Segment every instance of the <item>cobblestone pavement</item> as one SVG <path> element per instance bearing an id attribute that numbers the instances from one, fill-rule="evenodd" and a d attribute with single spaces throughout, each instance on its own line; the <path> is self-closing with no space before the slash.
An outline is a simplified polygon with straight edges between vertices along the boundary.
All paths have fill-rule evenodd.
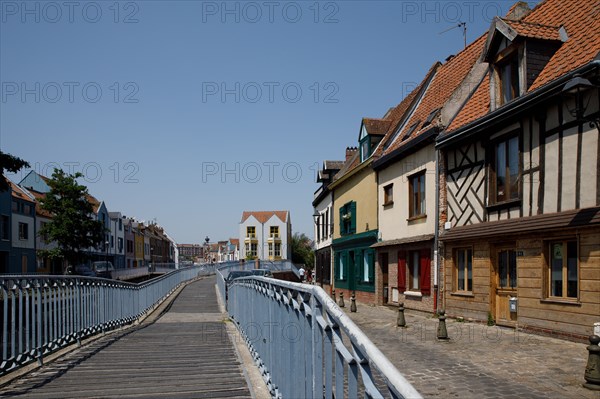
<path id="1" fill-rule="evenodd" d="M 515 331 L 514 329 L 451 320 L 447 319 L 447 329 L 450 340 L 446 342 L 436 340 L 437 319 L 419 312 L 405 311 L 407 328 L 396 327 L 397 308 L 358 304 L 358 313 L 350 313 L 348 305 L 344 310 L 425 398 L 581 398 L 600 399 L 600 392 L 594 392 L 582 387 L 588 352 L 585 344 L 577 343 Z"/>

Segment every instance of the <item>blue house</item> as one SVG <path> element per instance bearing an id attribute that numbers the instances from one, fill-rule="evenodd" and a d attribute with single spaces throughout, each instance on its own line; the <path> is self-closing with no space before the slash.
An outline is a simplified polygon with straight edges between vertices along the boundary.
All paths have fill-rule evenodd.
<path id="1" fill-rule="evenodd" d="M 11 188 L 10 183 L 8 190 L 0 193 L 0 273 L 7 273 L 10 268 L 9 263 L 9 259 L 12 246 L 11 241 L 11 202 L 12 204 Z"/>
<path id="2" fill-rule="evenodd" d="M 11 244 L 8 273 L 36 273 L 36 257 L 35 238 L 36 240 L 35 198 L 31 193 L 10 181 L 11 189 Z"/>

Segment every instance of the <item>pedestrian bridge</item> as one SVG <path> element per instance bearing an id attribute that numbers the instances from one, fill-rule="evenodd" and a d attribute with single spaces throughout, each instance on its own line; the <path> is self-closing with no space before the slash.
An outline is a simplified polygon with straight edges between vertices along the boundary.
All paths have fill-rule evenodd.
<path id="1" fill-rule="evenodd" d="M 222 265 L 216 270 L 195 267 L 177 270 L 154 281 L 136 285 L 99 279 L 15 277 L 0 279 L 2 299 L 2 353 L 0 397 L 55 398 L 106 397 L 183 398 L 256 396 L 245 371 L 257 366 L 272 397 L 420 397 L 414 389 L 396 369 L 319 287 L 258 277 L 239 279 L 226 288 L 224 279 L 229 271 L 240 266 L 236 263 Z M 233 342 L 229 320 L 233 321 L 252 355 L 253 361 L 242 362 Z M 229 314 L 222 312 L 226 303 Z"/>

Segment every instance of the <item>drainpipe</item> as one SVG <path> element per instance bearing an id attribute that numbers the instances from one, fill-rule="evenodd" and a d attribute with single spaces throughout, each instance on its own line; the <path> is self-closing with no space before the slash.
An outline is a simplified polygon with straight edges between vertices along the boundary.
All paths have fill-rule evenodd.
<path id="1" fill-rule="evenodd" d="M 439 182 L 440 175 L 439 170 L 439 149 L 435 149 L 435 163 L 436 169 L 435 191 L 436 195 L 435 200 L 435 210 L 434 243 L 434 255 L 433 253 L 434 261 L 434 299 L 433 310 L 437 313 L 439 305 L 438 301 L 439 283 L 439 274 L 438 270 L 439 266 L 438 240 L 439 238 L 439 211 L 440 213 L 439 204 L 439 191 L 440 187 Z"/>

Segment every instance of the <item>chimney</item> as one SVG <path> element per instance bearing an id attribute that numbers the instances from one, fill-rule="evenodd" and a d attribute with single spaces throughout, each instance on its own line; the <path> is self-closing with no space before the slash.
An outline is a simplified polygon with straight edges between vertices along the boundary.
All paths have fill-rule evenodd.
<path id="1" fill-rule="evenodd" d="M 346 155 L 345 160 L 346 162 L 356 153 L 357 149 L 357 147 L 347 147 L 346 150 Z"/>
<path id="2" fill-rule="evenodd" d="M 513 5 L 507 14 L 505 18 L 509 20 L 515 21 L 519 21 L 530 13 L 531 9 L 527 3 L 523 1 L 519 1 Z"/>

